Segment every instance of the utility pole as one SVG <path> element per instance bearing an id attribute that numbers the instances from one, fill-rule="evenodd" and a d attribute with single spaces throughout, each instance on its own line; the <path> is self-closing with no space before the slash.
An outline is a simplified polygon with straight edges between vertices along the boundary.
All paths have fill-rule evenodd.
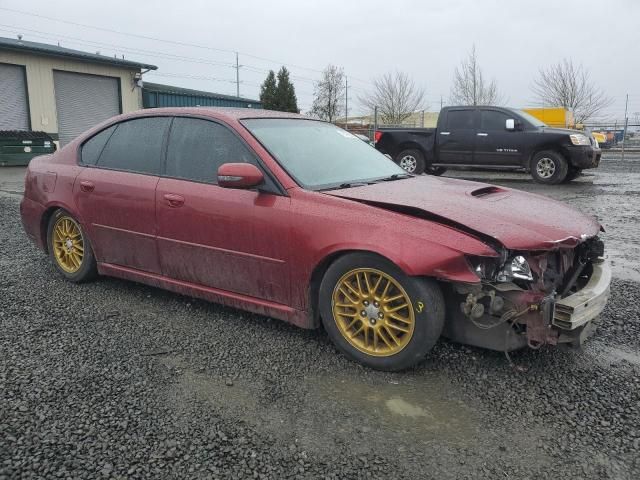
<path id="1" fill-rule="evenodd" d="M 424 128 L 424 121 L 425 115 L 425 111 L 424 108 L 421 112 L 421 127 Z"/>
<path id="2" fill-rule="evenodd" d="M 622 145 L 621 160 L 624 161 L 625 145 L 625 141 L 626 133 L 628 125 L 628 119 L 627 115 L 628 105 L 628 94 L 626 95 L 625 108 L 625 114 L 624 125 L 622 141 Z"/>
<path id="3" fill-rule="evenodd" d="M 240 96 L 239 89 L 239 65 L 238 52 L 235 52 L 236 66 L 235 64 L 236 74 L 236 95 L 239 99 Z"/>
<path id="4" fill-rule="evenodd" d="M 345 129 L 348 130 L 348 80 L 346 75 L 345 78 Z"/>
<path id="5" fill-rule="evenodd" d="M 441 94 L 440 96 L 440 110 L 442 110 L 443 106 L 443 98 Z"/>

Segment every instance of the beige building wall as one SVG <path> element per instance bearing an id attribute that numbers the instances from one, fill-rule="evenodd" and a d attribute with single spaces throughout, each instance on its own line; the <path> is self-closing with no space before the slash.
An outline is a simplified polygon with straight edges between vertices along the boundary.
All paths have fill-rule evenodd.
<path id="1" fill-rule="evenodd" d="M 31 125 L 31 129 L 57 135 L 58 131 L 57 115 L 54 88 L 53 71 L 56 70 L 97 75 L 120 78 L 121 109 L 123 114 L 142 108 L 142 100 L 141 89 L 135 85 L 134 74 L 140 70 L 120 68 L 122 67 L 82 62 L 58 57 L 45 56 L 0 50 L 0 63 L 4 63 L 24 66 L 26 71 L 26 79 Z"/>

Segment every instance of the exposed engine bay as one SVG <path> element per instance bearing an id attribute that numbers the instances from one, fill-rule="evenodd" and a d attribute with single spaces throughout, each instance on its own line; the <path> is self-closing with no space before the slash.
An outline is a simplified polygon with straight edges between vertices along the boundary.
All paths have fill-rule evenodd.
<path id="1" fill-rule="evenodd" d="M 447 313 L 444 335 L 453 340 L 490 349 L 509 351 L 527 346 L 536 349 L 546 344 L 570 343 L 578 346 L 593 328 L 592 321 L 602 311 L 608 297 L 611 274 L 604 260 L 604 243 L 596 236 L 585 240 L 574 247 L 561 247 L 548 251 L 514 252 L 504 251 L 499 258 L 470 258 L 469 262 L 482 282 L 476 284 L 452 283 L 448 295 L 449 305 L 460 305 Z"/>

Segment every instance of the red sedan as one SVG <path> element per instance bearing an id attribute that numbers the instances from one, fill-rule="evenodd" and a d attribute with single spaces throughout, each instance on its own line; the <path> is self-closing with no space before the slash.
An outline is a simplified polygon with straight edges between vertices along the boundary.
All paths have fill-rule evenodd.
<path id="1" fill-rule="evenodd" d="M 59 272 L 73 282 L 83 282 L 99 274 L 123 278 L 278 318 L 308 329 L 323 326 L 338 348 L 352 358 L 374 368 L 398 371 L 423 359 L 441 335 L 466 343 L 502 351 L 582 340 L 607 301 L 611 276 L 604 259 L 599 222 L 565 205 L 543 197 L 492 185 L 428 176 L 412 176 L 360 139 L 330 124 L 295 115 L 268 111 L 191 108 L 147 110 L 114 118 L 84 134 L 54 154 L 34 159 L 29 166 L 21 213 L 26 234 L 51 257 Z"/>

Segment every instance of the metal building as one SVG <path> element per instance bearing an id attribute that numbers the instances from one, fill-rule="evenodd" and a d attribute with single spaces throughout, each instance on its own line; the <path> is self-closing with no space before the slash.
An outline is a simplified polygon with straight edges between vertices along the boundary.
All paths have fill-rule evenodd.
<path id="1" fill-rule="evenodd" d="M 142 97 L 139 83 L 142 73 L 158 68 L 152 65 L 40 43 L 0 37 L 0 130 L 43 131 L 63 145 L 84 131 L 114 115 L 141 109 Z"/>
<path id="2" fill-rule="evenodd" d="M 262 105 L 259 101 L 250 99 L 226 95 L 159 84 L 144 81 L 142 89 L 143 108 L 172 107 L 215 106 L 245 108 L 256 108 L 261 109 Z"/>

